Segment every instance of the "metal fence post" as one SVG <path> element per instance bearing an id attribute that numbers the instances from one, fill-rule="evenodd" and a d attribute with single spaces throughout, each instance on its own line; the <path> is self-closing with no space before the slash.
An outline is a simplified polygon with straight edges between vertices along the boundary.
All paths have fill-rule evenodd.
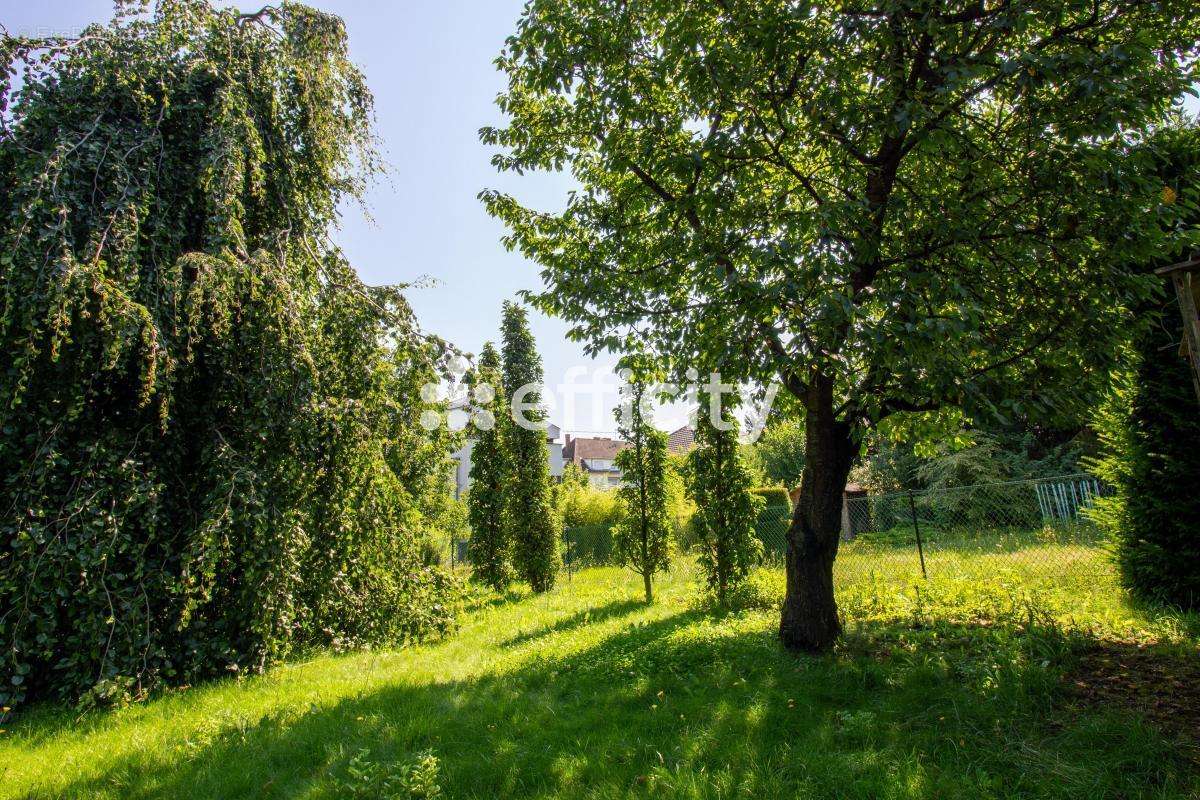
<path id="1" fill-rule="evenodd" d="M 927 574 L 925 560 L 923 552 L 923 546 L 920 529 L 916 512 L 915 501 L 913 493 L 910 489 L 908 494 L 911 516 L 916 538 L 917 548 L 921 567 L 922 577 L 927 580 Z"/>
<path id="2" fill-rule="evenodd" d="M 571 582 L 573 578 L 573 557 L 571 547 L 571 542 L 568 530 L 564 530 L 562 536 L 564 548 L 564 559 L 566 564 L 568 575 L 568 581 Z"/>

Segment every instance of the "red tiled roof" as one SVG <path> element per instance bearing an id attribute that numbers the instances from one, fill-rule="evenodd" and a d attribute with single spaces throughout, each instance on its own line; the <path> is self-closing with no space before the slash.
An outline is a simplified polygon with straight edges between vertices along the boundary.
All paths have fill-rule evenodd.
<path id="1" fill-rule="evenodd" d="M 563 451 L 564 461 L 579 465 L 583 459 L 614 459 L 617 453 L 629 446 L 627 442 L 606 438 L 592 438 L 572 437 L 565 445 Z"/>
<path id="2" fill-rule="evenodd" d="M 695 431 L 689 426 L 686 425 L 669 434 L 667 443 L 668 451 L 672 453 L 683 453 L 692 449 L 695 444 Z"/>

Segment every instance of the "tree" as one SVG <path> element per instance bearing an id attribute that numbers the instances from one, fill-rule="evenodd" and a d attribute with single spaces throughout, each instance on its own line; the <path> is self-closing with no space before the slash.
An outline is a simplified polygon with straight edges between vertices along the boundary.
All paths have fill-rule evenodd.
<path id="1" fill-rule="evenodd" d="M 1183 337 L 1182 321 L 1171 288 L 1166 294 L 1145 305 L 1139 313 L 1150 322 L 1132 342 L 1132 367 L 1121 375 L 1113 394 L 1095 422 L 1105 453 L 1089 465 L 1116 493 L 1101 500 L 1091 514 L 1113 537 L 1117 562 L 1123 584 L 1141 598 L 1186 609 L 1200 609 L 1200 497 L 1194 489 L 1195 476 L 1200 473 L 1200 406 L 1193 391 L 1188 363 L 1178 351 Z M 1200 221 L 1200 198 L 1195 188 L 1200 180 L 1200 129 L 1189 127 L 1161 132 L 1163 158 L 1159 171 L 1190 223 Z M 1186 258 L 1186 249 L 1173 253 L 1153 266 L 1163 266 Z"/>
<path id="2" fill-rule="evenodd" d="M 502 331 L 503 345 L 503 390 L 512 407 L 511 417 L 503 426 L 511 467 L 506 496 L 507 519 L 514 548 L 514 564 L 519 575 L 538 593 L 552 589 L 561 566 L 545 438 L 545 414 L 540 405 L 540 393 L 543 381 L 542 365 L 528 323 L 526 310 L 514 302 L 505 302 L 503 309 Z"/>
<path id="3" fill-rule="evenodd" d="M 830 577 L 838 545 L 843 488 L 865 435 L 882 421 L 961 409 L 970 416 L 998 413 L 1043 414 L 1092 399 L 1110 371 L 1131 307 L 1151 292 L 1154 281 L 1123 266 L 1161 251 L 1163 204 L 1138 132 L 1156 124 L 1196 77 L 1197 6 L 1190 2 L 1036 0 L 798 4 L 785 0 L 632 0 L 616 8 L 600 0 L 532 0 L 498 61 L 509 81 L 498 101 L 508 124 L 482 130 L 482 141 L 503 148 L 493 162 L 507 172 L 569 168 L 579 184 L 561 212 L 534 212 L 502 192 L 483 191 L 483 202 L 509 228 L 505 242 L 541 265 L 545 290 L 531 297 L 536 307 L 567 319 L 592 352 L 617 348 L 634 324 L 674 371 L 719 369 L 730 382 L 779 381 L 804 410 L 806 464 L 788 540 L 787 583 L 779 633 L 788 648 L 825 649 L 841 631 Z"/>
<path id="4" fill-rule="evenodd" d="M 738 446 L 737 423 L 727 407 L 714 411 L 708 402 L 704 402 L 697 414 L 695 447 L 688 455 L 687 488 L 697 508 L 690 521 L 700 545 L 699 561 L 707 573 L 708 587 L 717 594 L 718 601 L 724 606 L 730 588 L 742 581 L 761 558 L 762 546 L 755 533 L 755 526 L 764 501 L 750 493 L 752 481 Z"/>
<path id="5" fill-rule="evenodd" d="M 471 530 L 470 551 L 473 577 L 497 590 L 503 590 L 512 581 L 512 530 L 506 520 L 506 498 L 511 484 L 513 465 L 506 447 L 506 398 L 502 385 L 499 355 L 491 342 L 486 342 L 481 352 L 476 380 L 473 388 L 476 406 L 472 421 L 476 440 L 471 453 L 470 487 L 468 501 Z"/>
<path id="6" fill-rule="evenodd" d="M 0 351 L 6 354 L 0 385 L 0 706 L 46 698 L 115 703 L 161 686 L 256 670 L 300 648 L 403 641 L 439 633 L 453 620 L 450 577 L 421 563 L 420 542 L 428 533 L 427 492 L 445 491 L 448 453 L 444 434 L 423 431 L 410 399 L 436 375 L 442 345 L 421 335 L 399 288 L 366 288 L 328 236 L 343 202 L 356 199 L 376 167 L 369 88 L 350 58 L 341 20 L 293 3 L 245 15 L 192 0 L 160 3 L 153 14 L 125 13 L 72 39 L 34 40 L 3 35 L 0 50 Z"/>
<path id="7" fill-rule="evenodd" d="M 1128 427 L 1130 448 L 1123 454 L 1128 460 L 1126 480 L 1117 486 L 1124 503 L 1117 531 L 1117 561 L 1123 583 L 1139 597 L 1187 609 L 1200 608 L 1200 499 L 1194 488 L 1195 475 L 1200 474 L 1200 408 L 1192 387 L 1188 363 L 1178 356 L 1175 345 L 1182 339 L 1182 324 L 1172 298 L 1157 314 L 1162 324 L 1143 333 L 1138 342 L 1138 362 L 1128 415 L 1123 421 Z"/>
<path id="8" fill-rule="evenodd" d="M 655 429 L 647 418 L 645 405 L 647 384 L 641 376 L 632 374 L 623 391 L 626 395 L 626 402 L 616 410 L 620 435 L 630 446 L 617 454 L 616 465 L 622 472 L 623 479 L 618 494 L 624 506 L 624 513 L 613 532 L 615 550 L 620 563 L 630 567 L 643 578 L 646 602 L 653 602 L 652 578 L 655 572 L 665 572 L 669 567 L 669 528 L 666 479 L 667 459 L 667 435 Z"/>
<path id="9" fill-rule="evenodd" d="M 791 418 L 782 418 L 768 425 L 754 446 L 758 458 L 768 479 L 781 484 L 790 489 L 797 485 L 800 480 L 805 462 L 804 453 L 804 426 L 802 421 Z"/>

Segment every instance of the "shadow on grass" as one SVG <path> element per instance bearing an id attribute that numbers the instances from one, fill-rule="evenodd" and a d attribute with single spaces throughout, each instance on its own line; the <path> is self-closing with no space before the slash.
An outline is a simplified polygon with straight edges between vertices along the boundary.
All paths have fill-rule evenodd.
<path id="1" fill-rule="evenodd" d="M 1174 606 L 1169 606 L 1131 596 L 1126 598 L 1125 602 L 1130 610 L 1155 625 L 1175 628 L 1184 638 L 1195 641 L 1200 639 L 1200 611 L 1186 611 Z"/>
<path id="2" fill-rule="evenodd" d="M 901 797 L 938 798 L 1015 797 L 1188 797 L 1197 786 L 1170 742 L 1143 726 L 1132 713 L 1061 708 L 1063 678 L 1078 647 L 1055 632 L 1000 625 L 864 626 L 829 656 L 799 658 L 780 650 L 773 635 L 735 617 L 719 624 L 699 609 L 624 629 L 584 650 L 482 679 L 390 687 L 334 704 L 227 725 L 205 741 L 178 743 L 181 753 L 167 760 L 139 756 L 114 764 L 105 773 L 69 786 L 67 796 L 174 797 L 342 797 L 349 759 L 364 749 L 369 760 L 385 765 L 431 749 L 441 761 L 445 797 Z"/>
<path id="3" fill-rule="evenodd" d="M 509 588 L 501 592 L 482 588 L 477 585 L 472 585 L 463 606 L 463 611 L 467 613 L 501 606 L 509 603 L 518 602 L 524 599 L 530 594 L 526 588 Z"/>
<path id="4" fill-rule="evenodd" d="M 620 600 L 600 606 L 586 608 L 543 627 L 519 634 L 501 642 L 501 646 L 513 647 L 533 641 L 552 634 L 566 632 L 585 625 L 596 624 L 611 619 L 624 616 L 646 608 L 645 602 L 634 600 Z"/>

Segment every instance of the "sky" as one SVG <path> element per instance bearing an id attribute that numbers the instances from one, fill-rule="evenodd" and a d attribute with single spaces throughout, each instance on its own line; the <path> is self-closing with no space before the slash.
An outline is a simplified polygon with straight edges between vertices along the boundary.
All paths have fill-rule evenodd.
<path id="1" fill-rule="evenodd" d="M 371 220 L 355 205 L 345 206 L 342 228 L 334 237 L 368 284 L 390 284 L 432 278 L 432 285 L 406 292 L 423 328 L 477 354 L 485 341 L 499 339 L 501 303 L 521 290 L 541 288 L 536 265 L 502 246 L 503 225 L 489 217 L 476 197 L 483 188 L 499 188 L 538 208 L 562 208 L 572 179 L 565 175 L 500 176 L 489 162 L 494 151 L 478 142 L 478 128 L 503 121 L 493 102 L 504 81 L 492 62 L 519 18 L 524 0 L 406 0 L 314 0 L 313 5 L 342 17 L 347 27 L 352 57 L 363 70 L 376 99 L 377 129 L 389 170 L 365 198 Z M 544 362 L 552 421 L 572 433 L 612 433 L 618 382 L 612 368 L 615 356 L 594 361 L 583 354 L 583 344 L 566 340 L 566 323 L 530 310 L 531 327 Z M 0 20 L 14 35 L 77 35 L 82 26 L 111 18 L 112 0 L 53 0 L 49 2 L 0 0 Z M 686 422 L 686 408 L 670 407 L 659 410 L 658 425 L 668 430 Z M 256 10 L 265 0 L 235 4 Z M 572 391 L 558 388 L 568 381 L 578 388 Z M 572 414 L 568 393 L 576 395 Z"/>

